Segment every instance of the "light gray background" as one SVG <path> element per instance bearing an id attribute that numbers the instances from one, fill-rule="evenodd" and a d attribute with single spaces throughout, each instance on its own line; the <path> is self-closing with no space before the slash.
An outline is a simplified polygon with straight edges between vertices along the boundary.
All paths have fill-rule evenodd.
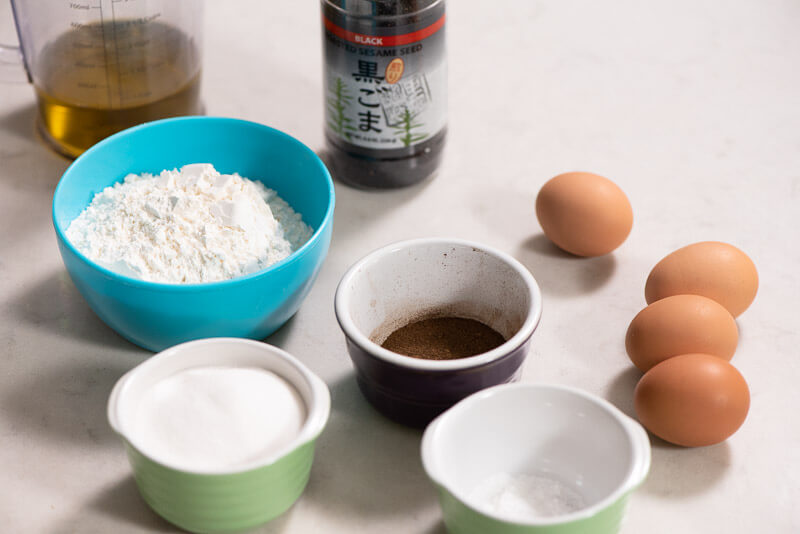
<path id="1" fill-rule="evenodd" d="M 294 508 L 260 533 L 444 533 L 434 490 L 425 477 L 418 456 L 420 432 L 396 426 L 376 414 L 359 395 L 331 305 L 336 284 L 348 266 L 370 250 L 396 240 L 431 235 L 476 239 L 511 253 L 528 266 L 543 288 L 544 310 L 523 379 L 573 385 L 605 397 L 631 414 L 632 391 L 639 376 L 624 354 L 624 334 L 630 320 L 644 306 L 643 285 L 650 268 L 669 251 L 698 240 L 724 240 L 739 246 L 755 260 L 762 283 L 755 304 L 739 318 L 740 344 L 733 361 L 749 382 L 753 404 L 743 428 L 723 445 L 683 450 L 653 439 L 653 467 L 648 479 L 631 500 L 624 534 L 800 533 L 800 365 L 798 320 L 800 249 L 800 3 L 796 0 L 639 2 L 450 0 L 448 18 L 452 118 L 445 164 L 436 180 L 401 192 L 367 193 L 337 185 L 337 206 L 331 251 L 316 285 L 296 317 L 268 341 L 300 357 L 331 386 L 332 417 L 321 439 L 308 490 Z M 68 163 L 45 148 L 33 134 L 33 89 L 20 85 L 0 85 L 0 531 L 12 533 L 120 533 L 172 531 L 139 500 L 121 445 L 105 422 L 105 402 L 115 379 L 150 355 L 118 337 L 92 314 L 63 270 L 50 221 L 51 192 Z M 208 1 L 203 91 L 208 113 L 257 120 L 291 133 L 316 150 L 323 148 L 319 7 L 315 2 Z M 574 169 L 590 170 L 613 178 L 628 194 L 635 212 L 634 230 L 625 244 L 610 256 L 578 260 L 556 251 L 542 236 L 533 211 L 536 192 L 550 176 Z M 0 42 L 15 41 L 7 0 L 0 1 Z"/>

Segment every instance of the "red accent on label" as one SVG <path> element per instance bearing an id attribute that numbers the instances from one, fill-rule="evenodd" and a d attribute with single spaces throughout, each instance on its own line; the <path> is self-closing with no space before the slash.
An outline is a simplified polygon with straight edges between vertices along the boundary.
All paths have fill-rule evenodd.
<path id="1" fill-rule="evenodd" d="M 336 25 L 330 20 L 323 16 L 323 20 L 325 28 L 337 37 L 359 45 L 382 47 L 387 47 L 400 46 L 417 42 L 422 40 L 432 35 L 444 26 L 445 22 L 445 15 L 443 14 L 439 19 L 430 25 L 422 29 L 407 34 L 383 36 L 377 36 L 355 33 L 344 29 Z"/>

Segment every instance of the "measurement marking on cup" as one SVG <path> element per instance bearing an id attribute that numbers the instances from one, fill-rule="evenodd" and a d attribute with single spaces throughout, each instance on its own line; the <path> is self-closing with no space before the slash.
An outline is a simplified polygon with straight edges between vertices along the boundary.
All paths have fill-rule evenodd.
<path id="1" fill-rule="evenodd" d="M 106 38 L 104 15 L 102 5 L 102 0 L 101 0 L 97 7 L 100 12 L 101 32 L 101 36 L 103 43 L 103 50 L 106 69 L 105 68 L 105 73 L 108 97 L 108 104 L 109 108 L 113 109 L 113 104 L 111 94 L 111 86 L 109 78 L 108 58 L 108 54 Z"/>
<path id="2" fill-rule="evenodd" d="M 123 98 L 121 76 L 121 69 L 122 65 L 120 61 L 118 44 L 116 19 L 115 10 L 115 5 L 116 1 L 112 0 L 111 4 L 112 14 L 112 26 L 114 38 L 115 55 L 117 66 L 118 90 L 119 104 L 121 109 L 123 106 Z"/>

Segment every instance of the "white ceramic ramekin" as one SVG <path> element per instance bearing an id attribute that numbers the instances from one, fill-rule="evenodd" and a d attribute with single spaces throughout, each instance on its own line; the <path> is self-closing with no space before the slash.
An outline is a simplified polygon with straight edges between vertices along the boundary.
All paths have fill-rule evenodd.
<path id="1" fill-rule="evenodd" d="M 277 517 L 293 504 L 305 488 L 311 469 L 315 441 L 327 422 L 330 409 L 330 396 L 326 384 L 296 359 L 281 349 L 257 341 L 235 338 L 211 338 L 180 344 L 155 355 L 124 375 L 112 390 L 108 405 L 108 417 L 111 425 L 124 442 L 137 484 L 144 499 L 158 514 L 178 526 L 191 532 L 210 533 L 235 532 L 255 527 Z M 258 367 L 277 374 L 293 385 L 306 405 L 306 420 L 296 438 L 279 450 L 271 452 L 235 469 L 187 469 L 162 458 L 158 453 L 141 445 L 133 425 L 138 403 L 145 391 L 159 381 L 182 370 L 209 366 Z"/>
<path id="2" fill-rule="evenodd" d="M 424 468 L 438 489 L 445 523 L 452 534 L 612 534 L 618 532 L 629 495 L 646 477 L 650 464 L 650 443 L 645 430 L 636 422 L 605 400 L 577 389 L 563 386 L 530 384 L 508 384 L 493 387 L 468 397 L 434 420 L 424 432 L 421 449 Z M 550 517 L 519 517 L 500 511 L 474 496 L 475 489 L 500 472 L 516 476 L 538 476 L 556 480 L 581 496 L 585 507 Z"/>

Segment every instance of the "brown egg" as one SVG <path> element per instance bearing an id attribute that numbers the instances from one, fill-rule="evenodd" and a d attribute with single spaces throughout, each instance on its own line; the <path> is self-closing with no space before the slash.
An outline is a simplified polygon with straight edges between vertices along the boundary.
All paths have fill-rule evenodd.
<path id="1" fill-rule="evenodd" d="M 641 370 L 645 372 L 662 361 L 674 356 L 690 353 L 703 353 L 713 355 L 728 361 L 733 357 L 738 341 L 738 330 L 735 320 L 723 306 L 706 297 L 695 295 L 675 295 L 657 301 L 640 311 L 631 323 L 627 331 L 625 343 L 627 352 L 632 362 Z"/>
<path id="2" fill-rule="evenodd" d="M 540 190 L 536 200 L 536 213 L 545 235 L 556 245 L 562 249 L 575 255 L 591 257 L 607 254 L 622 244 L 630 233 L 634 221 L 631 206 L 625 194 L 615 183 L 601 176 L 585 172 L 572 172 L 559 175 L 548 181 Z"/>
<path id="3" fill-rule="evenodd" d="M 720 242 L 700 242 L 678 249 L 661 260 L 652 270 L 646 282 L 645 297 L 648 304 L 672 295 L 683 294 L 695 294 L 705 296 L 714 300 L 722 305 L 735 317 L 741 314 L 754 300 L 758 287 L 758 276 L 755 266 L 750 258 L 739 249 L 729 244 Z"/>
<path id="4" fill-rule="evenodd" d="M 704 354 L 686 354 L 669 358 L 650 369 L 639 382 L 634 392 L 634 406 L 640 422 L 654 434 L 674 444 L 690 447 L 711 445 L 723 441 L 733 434 L 743 423 L 748 412 L 750 399 L 748 386 L 740 373 L 729 363 L 715 356 Z"/>

